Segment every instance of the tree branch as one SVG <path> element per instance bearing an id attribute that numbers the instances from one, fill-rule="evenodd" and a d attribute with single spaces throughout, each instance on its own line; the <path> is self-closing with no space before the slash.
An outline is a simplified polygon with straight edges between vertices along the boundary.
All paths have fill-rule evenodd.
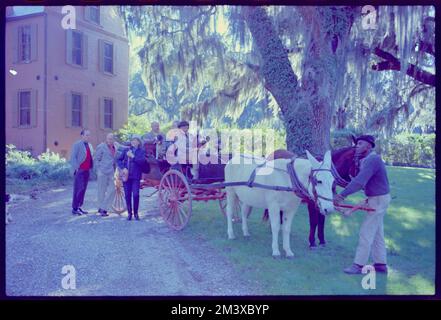
<path id="1" fill-rule="evenodd" d="M 372 66 L 372 70 L 378 71 L 389 70 L 397 70 L 397 71 L 401 70 L 401 63 L 396 57 L 389 53 L 377 47 L 374 50 L 374 54 L 386 60 Z M 407 75 L 423 83 L 427 84 L 431 86 L 435 86 L 436 82 L 436 75 L 430 73 L 425 71 L 413 64 L 408 64 L 408 67 L 406 71 Z"/>

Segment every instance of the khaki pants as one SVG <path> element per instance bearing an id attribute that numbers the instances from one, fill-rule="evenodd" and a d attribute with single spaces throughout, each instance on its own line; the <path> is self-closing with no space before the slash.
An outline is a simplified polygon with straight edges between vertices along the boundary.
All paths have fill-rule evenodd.
<path id="1" fill-rule="evenodd" d="M 97 173 L 98 196 L 98 202 L 99 206 L 102 210 L 109 211 L 115 195 L 114 174 L 107 174 Z"/>
<path id="2" fill-rule="evenodd" d="M 385 264 L 387 263 L 386 256 L 386 250 L 384 238 L 384 227 L 383 223 L 384 217 L 391 200 L 390 194 L 368 197 L 368 206 L 376 210 L 372 212 L 366 212 L 365 218 L 360 229 L 359 240 L 354 262 L 359 265 L 366 265 L 368 262 L 370 254 L 374 263 Z"/>

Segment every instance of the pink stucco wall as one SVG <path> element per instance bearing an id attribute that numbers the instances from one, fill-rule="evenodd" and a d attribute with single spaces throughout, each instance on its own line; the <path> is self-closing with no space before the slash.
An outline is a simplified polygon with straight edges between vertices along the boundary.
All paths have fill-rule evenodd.
<path id="1" fill-rule="evenodd" d="M 95 146 L 104 140 L 105 136 L 110 130 L 101 129 L 99 123 L 99 99 L 103 97 L 113 98 L 114 102 L 115 129 L 119 129 L 127 120 L 128 114 L 128 92 L 129 48 L 127 39 L 124 34 L 122 22 L 117 16 L 113 15 L 114 8 L 101 6 L 101 27 L 84 20 L 84 7 L 76 7 L 76 28 L 86 34 L 88 38 L 88 61 L 86 69 L 74 67 L 66 63 L 66 32 L 61 25 L 62 18 L 61 7 L 46 7 L 47 34 L 48 38 L 46 44 L 44 39 L 45 29 L 45 17 L 26 18 L 26 24 L 29 18 L 38 22 L 38 61 L 25 65 L 13 65 L 10 45 L 13 41 L 12 30 L 15 25 L 23 24 L 23 20 L 8 21 L 6 27 L 6 69 L 12 64 L 18 73 L 15 77 L 8 74 L 6 80 L 6 120 L 11 119 L 12 101 L 12 93 L 26 86 L 38 89 L 38 123 L 37 128 L 31 129 L 14 128 L 7 124 L 6 129 L 6 142 L 15 144 L 20 148 L 32 147 L 35 154 L 43 152 L 44 140 L 43 136 L 44 92 L 44 66 L 45 60 L 44 49 L 47 48 L 47 146 L 50 150 L 69 156 L 71 146 L 79 137 L 81 128 L 66 127 L 66 93 L 73 91 L 81 93 L 87 97 L 87 121 L 86 125 L 91 131 L 91 143 Z M 99 39 L 111 41 L 117 49 L 116 66 L 116 75 L 107 75 L 99 71 L 99 56 L 98 45 Z M 36 75 L 41 75 L 40 80 L 36 80 Z"/>
<path id="2" fill-rule="evenodd" d="M 12 44 L 16 41 L 14 31 L 18 26 L 23 24 L 23 20 L 9 21 L 6 25 L 6 34 L 5 65 L 6 73 L 5 82 L 6 86 L 5 99 L 5 119 L 6 141 L 7 144 L 11 143 L 22 149 L 32 149 L 33 153 L 38 154 L 43 152 L 43 121 L 44 63 L 44 46 L 39 44 L 44 44 L 44 32 L 38 32 L 37 60 L 26 64 L 14 64 Z M 14 98 L 20 89 L 33 89 L 37 90 L 37 128 L 13 128 L 13 121 L 12 117 L 13 111 Z M 26 23 L 37 24 L 38 31 L 44 30 L 44 16 L 41 15 L 26 19 Z M 12 69 L 18 73 L 14 76 L 8 71 Z M 39 75 L 39 80 L 36 79 Z"/>

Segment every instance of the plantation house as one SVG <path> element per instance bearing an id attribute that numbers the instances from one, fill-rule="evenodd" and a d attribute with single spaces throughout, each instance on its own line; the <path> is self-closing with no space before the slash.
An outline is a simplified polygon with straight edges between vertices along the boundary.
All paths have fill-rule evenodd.
<path id="1" fill-rule="evenodd" d="M 117 14 L 115 6 L 75 6 L 76 29 L 64 29 L 61 22 L 64 16 L 61 6 L 33 7 L 7 7 L 5 51 L 6 83 L 5 111 L 6 117 L 6 144 L 15 144 L 18 148 L 31 151 L 33 155 L 38 155 L 48 149 L 68 158 L 72 143 L 79 139 L 81 128 L 86 127 L 91 130 L 91 143 L 95 146 L 104 140 L 107 133 L 119 129 L 128 119 L 128 88 L 129 46 L 121 18 Z"/>

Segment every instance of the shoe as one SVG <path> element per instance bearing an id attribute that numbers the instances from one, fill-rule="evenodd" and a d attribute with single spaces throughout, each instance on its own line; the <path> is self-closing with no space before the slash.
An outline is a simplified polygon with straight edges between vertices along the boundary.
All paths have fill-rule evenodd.
<path id="1" fill-rule="evenodd" d="M 110 215 L 106 212 L 108 211 L 102 210 L 101 212 L 101 216 L 105 217 L 108 216 Z"/>
<path id="2" fill-rule="evenodd" d="M 343 271 L 347 274 L 361 274 L 362 272 L 362 266 L 360 266 L 354 263 L 349 267 L 344 269 Z"/>
<path id="3" fill-rule="evenodd" d="M 386 264 L 376 264 L 378 263 L 374 264 L 375 271 L 379 273 L 385 273 L 387 274 L 388 272 L 388 268 Z"/>
<path id="4" fill-rule="evenodd" d="M 312 250 L 317 250 L 318 248 L 316 244 L 310 244 L 309 249 Z"/>
<path id="5" fill-rule="evenodd" d="M 72 209 L 72 214 L 75 215 L 82 215 L 82 213 L 77 209 Z"/>
<path id="6" fill-rule="evenodd" d="M 78 208 L 78 211 L 82 213 L 83 214 L 88 214 L 88 212 L 83 210 L 82 208 Z"/>
<path id="7" fill-rule="evenodd" d="M 140 220 L 138 214 L 139 213 L 134 213 L 135 220 L 139 220 L 138 221 Z"/>
<path id="8" fill-rule="evenodd" d="M 128 218 L 127 219 L 128 221 L 132 220 L 132 214 L 130 213 L 128 213 Z"/>
<path id="9" fill-rule="evenodd" d="M 322 243 L 320 243 L 319 246 L 321 248 L 325 248 L 326 246 L 326 242 Z"/>

